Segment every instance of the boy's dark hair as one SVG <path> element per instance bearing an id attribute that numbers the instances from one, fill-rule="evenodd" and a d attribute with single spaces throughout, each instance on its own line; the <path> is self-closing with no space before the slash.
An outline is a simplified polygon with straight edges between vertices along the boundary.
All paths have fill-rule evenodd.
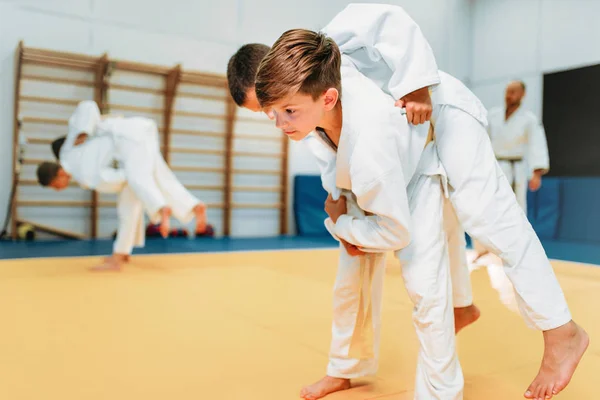
<path id="1" fill-rule="evenodd" d="M 42 162 L 38 167 L 36 172 L 37 174 L 38 182 L 43 186 L 49 186 L 51 183 L 57 176 L 61 168 L 60 164 L 53 162 Z"/>
<path id="2" fill-rule="evenodd" d="M 286 32 L 277 40 L 270 51 L 262 60 L 254 82 L 258 101 L 263 108 L 270 106 L 288 96 L 298 93 L 311 95 L 315 100 L 329 88 L 336 88 L 341 94 L 341 55 L 338 47 L 334 41 L 322 33 L 303 29 L 294 29 Z"/>
<path id="3" fill-rule="evenodd" d="M 234 101 L 238 106 L 242 106 L 246 100 L 246 92 L 255 85 L 255 76 L 261 61 L 271 48 L 263 44 L 251 43 L 243 46 L 229 59 L 227 70 L 227 76 L 230 93 Z"/>
<path id="4" fill-rule="evenodd" d="M 53 154 L 54 154 L 56 159 L 59 160 L 60 158 L 60 151 L 66 139 L 66 135 L 62 137 L 57 139 L 53 141 L 51 145 Z"/>

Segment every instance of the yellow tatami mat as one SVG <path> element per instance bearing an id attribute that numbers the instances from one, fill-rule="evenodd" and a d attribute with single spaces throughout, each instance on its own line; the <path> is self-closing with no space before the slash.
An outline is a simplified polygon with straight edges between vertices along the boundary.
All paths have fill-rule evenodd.
<path id="1" fill-rule="evenodd" d="M 303 384 L 312 383 L 325 373 L 330 335 L 332 285 L 336 270 L 337 250 L 137 256 L 121 273 L 92 273 L 86 269 L 96 264 L 99 258 L 62 258 L 0 261 L 0 298 L 2 320 L 0 335 L 0 400 L 294 400 Z M 482 319 L 459 334 L 458 348 L 466 380 L 465 398 L 472 400 L 518 400 L 537 371 L 542 352 L 542 334 L 529 330 L 518 316 L 503 307 L 484 270 L 472 274 L 476 302 L 482 310 Z M 380 372 L 374 378 L 358 381 L 353 389 L 327 397 L 331 400 L 379 399 L 411 400 L 417 349 L 411 321 L 411 306 L 405 292 L 397 263 L 390 257 L 385 286 Z M 600 268 L 557 262 L 553 263 L 577 321 L 590 333 L 591 344 L 569 388 L 557 399 L 592 400 L 600 398 L 594 386 L 600 370 L 600 350 L 594 339 L 600 331 L 597 307 L 600 303 Z"/>

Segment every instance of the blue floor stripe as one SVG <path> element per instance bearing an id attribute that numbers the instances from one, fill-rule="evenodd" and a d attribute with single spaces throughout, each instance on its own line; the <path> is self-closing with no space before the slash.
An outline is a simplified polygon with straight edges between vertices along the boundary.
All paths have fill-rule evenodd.
<path id="1" fill-rule="evenodd" d="M 145 249 L 135 249 L 134 254 L 192 253 L 267 250 L 326 248 L 337 247 L 337 242 L 328 236 L 322 237 L 290 237 L 283 236 L 264 238 L 220 238 L 216 239 L 202 238 L 191 240 L 184 238 L 173 238 L 166 240 L 158 238 L 147 238 Z M 112 250 L 112 240 L 78 241 L 56 241 L 17 242 L 0 241 L 0 259 L 12 259 L 46 257 L 97 256 L 110 254 Z M 542 241 L 549 257 L 553 259 L 586 263 L 600 265 L 600 244 L 589 244 L 548 241 Z"/>
<path id="2" fill-rule="evenodd" d="M 192 253 L 238 251 L 267 250 L 300 249 L 337 247 L 337 243 L 332 237 L 283 237 L 255 238 L 199 238 L 192 240 L 184 238 L 171 238 L 166 240 L 159 238 L 147 238 L 145 248 L 133 250 L 135 254 Z M 0 241 L 0 259 L 36 258 L 41 257 L 97 256 L 111 254 L 113 240 L 54 241 L 48 241 L 22 242 Z"/>
<path id="3" fill-rule="evenodd" d="M 553 241 L 548 240 L 546 241 L 542 240 L 542 242 L 549 258 L 553 259 L 591 264 L 600 265 L 600 244 L 577 243 Z"/>

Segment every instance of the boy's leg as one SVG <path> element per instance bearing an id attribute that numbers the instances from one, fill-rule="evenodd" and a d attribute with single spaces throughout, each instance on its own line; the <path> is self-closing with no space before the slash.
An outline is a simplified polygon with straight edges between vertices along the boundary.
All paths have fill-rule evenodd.
<path id="1" fill-rule="evenodd" d="M 375 253 L 353 257 L 348 255 L 344 247 L 340 245 L 340 254 L 337 277 L 334 287 L 332 337 L 327 375 L 334 377 L 349 379 L 376 374 L 378 366 L 378 359 L 380 336 L 382 296 L 386 254 L 382 253 Z"/>
<path id="2" fill-rule="evenodd" d="M 411 232 L 411 244 L 406 248 L 396 253 L 402 265 L 402 271 L 409 296 L 414 304 L 413 321 L 420 345 L 415 386 L 415 399 L 458 400 L 463 398 L 464 379 L 455 347 L 455 331 L 452 301 L 452 292 L 447 241 L 443 224 L 443 195 L 440 176 L 415 176 L 408 187 L 409 203 L 413 222 Z"/>
<path id="3" fill-rule="evenodd" d="M 206 215 L 205 217 L 206 208 L 204 204 L 187 190 L 180 182 L 159 153 L 156 157 L 156 167 L 154 176 L 158 185 L 165 197 L 167 202 L 171 208 L 174 216 L 181 222 L 187 224 L 195 217 L 196 219 L 196 230 L 198 234 L 204 232 L 206 224 Z"/>
<path id="4" fill-rule="evenodd" d="M 370 253 L 360 256 L 350 256 L 341 243 L 337 274 L 333 294 L 333 312 L 332 335 L 327 373 L 325 377 L 313 384 L 303 388 L 300 394 L 303 399 L 313 400 L 321 398 L 328 394 L 350 388 L 350 379 L 376 374 L 378 366 L 380 337 L 381 331 L 381 313 L 386 253 Z M 348 214 L 358 217 L 364 217 L 363 211 L 358 208 L 351 196 L 347 196 Z"/>
<path id="5" fill-rule="evenodd" d="M 126 262 L 131 254 L 134 246 L 143 247 L 145 239 L 143 208 L 141 203 L 129 186 L 125 186 L 123 190 L 119 193 L 117 204 L 117 214 L 119 223 L 116 240 L 113 244 L 113 255 L 105 260 L 103 264 L 92 269 L 96 270 L 118 270 L 123 262 Z"/>
<path id="6" fill-rule="evenodd" d="M 480 312 L 473 302 L 472 289 L 469 269 L 467 264 L 465 232 L 458 221 L 455 211 L 451 203 L 448 199 L 444 199 L 444 229 L 446 233 L 452 284 L 453 301 L 455 324 L 455 332 L 457 333 L 467 326 L 475 322 L 480 316 Z"/>
<path id="7" fill-rule="evenodd" d="M 167 237 L 170 229 L 170 222 L 171 210 L 162 192 L 156 182 L 155 175 L 157 160 L 160 156 L 157 125 L 153 121 L 143 118 L 138 118 L 135 127 L 136 131 L 125 135 L 118 133 L 113 136 L 117 145 L 117 151 L 124 165 L 123 167 L 128 184 L 142 203 L 148 214 L 152 223 L 160 222 L 160 232 L 163 237 Z"/>
<path id="8" fill-rule="evenodd" d="M 545 353 L 540 373 L 529 390 L 549 394 L 562 390 L 570 379 L 587 346 L 587 334 L 573 322 L 563 293 L 543 248 L 520 206 L 506 177 L 496 161 L 487 132 L 481 124 L 465 112 L 449 106 L 440 106 L 434 110 L 438 153 L 448 175 L 450 187 L 450 199 L 462 225 L 470 235 L 503 260 L 506 273 L 514 286 L 521 313 L 528 325 L 544 331 Z"/>
<path id="9" fill-rule="evenodd" d="M 137 141 L 126 139 L 118 139 L 119 152 L 124 155 L 123 160 L 123 167 L 126 177 L 128 185 L 142 203 L 152 222 L 155 223 L 162 219 L 161 210 L 168 205 L 165 197 L 156 182 L 154 173 L 156 162 L 156 154 L 148 149 L 148 147 Z"/>

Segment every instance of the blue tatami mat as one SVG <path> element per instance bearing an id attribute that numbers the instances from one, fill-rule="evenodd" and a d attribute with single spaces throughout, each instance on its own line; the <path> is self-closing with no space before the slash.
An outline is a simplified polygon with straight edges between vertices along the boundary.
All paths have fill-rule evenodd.
<path id="1" fill-rule="evenodd" d="M 184 238 L 171 238 L 166 240 L 159 238 L 153 238 L 147 239 L 145 249 L 134 249 L 134 254 L 192 253 L 211 252 L 248 251 L 322 248 L 337 247 L 337 242 L 329 236 L 319 237 L 283 237 L 257 238 L 220 238 L 216 239 L 200 238 L 192 240 Z M 0 241 L 0 259 L 6 259 L 46 257 L 95 256 L 111 254 L 112 250 L 112 240 L 92 240 L 76 241 L 55 241 L 16 242 L 6 241 Z"/>

